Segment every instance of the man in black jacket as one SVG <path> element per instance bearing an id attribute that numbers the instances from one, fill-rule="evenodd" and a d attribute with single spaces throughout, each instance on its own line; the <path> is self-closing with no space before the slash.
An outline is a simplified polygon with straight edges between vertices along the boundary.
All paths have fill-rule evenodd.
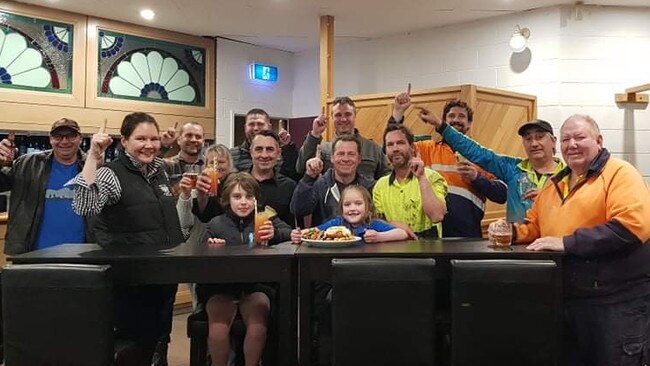
<path id="1" fill-rule="evenodd" d="M 254 108 L 247 112 L 245 119 L 245 123 L 244 130 L 246 139 L 241 145 L 231 149 L 234 166 L 238 171 L 245 172 L 250 171 L 253 164 L 252 158 L 250 152 L 252 137 L 260 131 L 271 131 L 272 127 L 269 114 L 262 109 Z M 278 134 L 280 139 L 281 155 L 281 159 L 278 163 L 279 172 L 284 175 L 298 181 L 299 177 L 296 171 L 296 162 L 298 158 L 298 151 L 295 145 L 291 141 L 291 137 L 286 129 L 281 126 Z"/>
<path id="2" fill-rule="evenodd" d="M 79 149 L 82 139 L 78 123 L 65 117 L 53 123 L 49 137 L 52 150 L 24 155 L 14 160 L 16 151 L 11 140 L 5 139 L 0 142 L 0 161 L 12 165 L 2 168 L 0 175 L 0 191 L 11 190 L 8 225 L 5 246 L 5 254 L 14 255 L 64 243 L 87 242 L 90 235 L 86 220 L 72 210 L 72 199 L 74 192 L 74 186 L 65 185 L 80 172 L 85 158 Z"/>

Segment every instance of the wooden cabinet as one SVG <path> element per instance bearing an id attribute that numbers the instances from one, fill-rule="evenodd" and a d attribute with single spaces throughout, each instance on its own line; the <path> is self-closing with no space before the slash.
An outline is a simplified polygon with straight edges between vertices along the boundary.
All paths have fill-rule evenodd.
<path id="1" fill-rule="evenodd" d="M 42 7 L 0 0 L 0 39 L 11 37 L 16 42 L 5 42 L 5 47 L 0 47 L 0 60 L 11 59 L 13 67 L 24 58 L 17 48 L 24 47 L 34 58 L 25 64 L 36 65 L 41 78 L 52 79 L 51 83 L 26 82 L 21 76 L 25 67 L 16 69 L 13 75 L 1 65 L 0 98 L 0 131 L 32 131 L 49 132 L 52 122 L 63 117 L 74 119 L 79 123 L 83 134 L 95 133 L 107 120 L 109 133 L 118 136 L 123 117 L 130 112 L 147 112 L 154 116 L 162 129 L 189 121 L 199 122 L 203 126 L 207 140 L 215 137 L 215 40 L 129 24 L 104 20 Z M 142 80 L 142 91 L 134 95 L 116 97 L 117 93 L 102 93 L 117 76 L 133 61 L 134 54 L 140 59 L 154 53 L 162 62 L 157 66 L 162 70 L 166 64 L 175 72 L 159 72 L 156 80 Z M 176 101 L 172 96 L 184 87 L 196 89 L 201 102 Z M 106 31 L 125 39 L 120 49 L 109 46 L 115 37 L 101 37 Z M 139 67 L 147 68 L 147 73 L 153 75 L 151 63 L 146 60 L 129 73 L 137 76 Z M 201 68 L 201 78 L 196 78 L 192 70 Z M 58 63 L 69 63 L 57 72 Z M 102 53 L 110 49 L 112 53 L 107 56 Z M 158 79 L 168 74 L 164 82 Z M 173 80 L 167 89 L 164 84 Z M 12 49 L 6 43 L 14 45 Z"/>

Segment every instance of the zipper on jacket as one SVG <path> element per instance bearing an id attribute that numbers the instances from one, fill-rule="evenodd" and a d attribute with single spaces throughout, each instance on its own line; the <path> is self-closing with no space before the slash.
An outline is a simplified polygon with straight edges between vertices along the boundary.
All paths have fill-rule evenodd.
<path id="1" fill-rule="evenodd" d="M 242 218 L 240 218 L 239 221 L 239 227 L 241 242 L 243 244 L 247 244 L 244 240 L 244 222 Z"/>

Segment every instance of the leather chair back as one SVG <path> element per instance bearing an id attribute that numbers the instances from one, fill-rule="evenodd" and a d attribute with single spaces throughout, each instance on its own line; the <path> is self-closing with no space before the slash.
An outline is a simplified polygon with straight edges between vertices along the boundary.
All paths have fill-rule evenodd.
<path id="1" fill-rule="evenodd" d="M 435 261 L 430 259 L 385 258 L 366 258 L 362 259 L 332 259 L 333 273 L 332 312 L 333 318 L 333 342 L 334 366 L 384 365 L 433 365 L 435 361 L 435 284 Z"/>
<path id="2" fill-rule="evenodd" d="M 81 366 L 95 366 L 112 365 L 114 356 L 112 283 L 109 266 L 97 265 L 57 264 L 32 264 L 28 265 L 8 265 L 3 272 L 2 292 L 4 319 L 5 360 L 7 366 L 52 365 Z"/>
<path id="3" fill-rule="evenodd" d="M 560 302 L 561 291 L 559 278 L 560 274 L 555 263 L 549 260 L 452 260 L 452 333 L 451 337 L 452 353 L 452 365 L 457 366 L 494 365 L 507 366 L 511 365 L 544 366 L 556 365 L 559 357 L 558 347 L 561 333 Z"/>

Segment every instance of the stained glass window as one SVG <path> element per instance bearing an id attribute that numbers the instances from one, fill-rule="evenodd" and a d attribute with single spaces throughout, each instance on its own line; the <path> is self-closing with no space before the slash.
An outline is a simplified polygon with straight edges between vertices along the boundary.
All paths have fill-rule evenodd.
<path id="1" fill-rule="evenodd" d="M 72 94 L 72 55 L 73 25 L 69 24 L 12 14 L 0 11 L 0 88 L 14 88 Z"/>
<path id="2" fill-rule="evenodd" d="M 99 79 L 98 88 L 98 96 L 103 97 L 131 99 L 188 105 L 205 106 L 205 67 L 204 63 L 205 49 L 170 42 L 111 32 L 106 30 L 98 29 L 98 75 Z"/>

